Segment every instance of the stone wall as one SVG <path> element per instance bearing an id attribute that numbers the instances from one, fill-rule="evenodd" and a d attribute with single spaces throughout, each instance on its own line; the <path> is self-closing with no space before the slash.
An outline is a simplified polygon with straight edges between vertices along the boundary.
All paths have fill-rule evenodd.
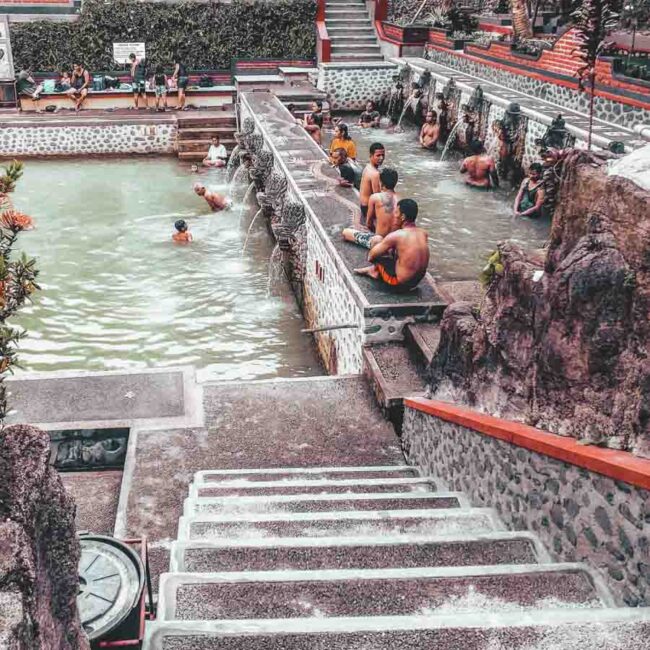
<path id="1" fill-rule="evenodd" d="M 506 524 L 512 530 L 531 530 L 538 534 L 557 561 L 585 561 L 601 571 L 619 602 L 631 606 L 650 606 L 650 492 L 636 487 L 477 432 L 471 429 L 407 407 L 405 411 L 402 440 L 408 461 L 422 469 L 425 474 L 439 477 L 448 482 L 450 489 L 467 492 L 474 506 L 493 506 Z"/>
<path id="2" fill-rule="evenodd" d="M 428 48 L 425 55 L 427 59 L 467 74 L 478 76 L 512 89 L 559 105 L 566 108 L 584 113 L 588 112 L 589 98 L 587 94 L 548 81 L 510 72 L 488 64 L 479 62 L 453 52 L 449 52 L 434 48 Z M 650 122 L 650 111 L 641 108 L 596 96 L 594 104 L 596 117 L 631 129 L 636 125 Z"/>
<path id="3" fill-rule="evenodd" d="M 101 125 L 67 125 L 59 124 L 51 126 L 5 126 L 0 131 L 0 156 L 36 156 L 40 157 L 61 155 L 150 153 L 163 154 L 174 153 L 176 149 L 177 129 L 176 124 L 143 124 L 105 123 Z"/>
<path id="4" fill-rule="evenodd" d="M 333 63 L 320 65 L 317 87 L 327 93 L 331 109 L 340 111 L 353 110 L 363 110 L 367 101 L 371 100 L 378 102 L 388 95 L 392 84 L 392 78 L 397 69 L 394 64 L 381 63 Z"/>

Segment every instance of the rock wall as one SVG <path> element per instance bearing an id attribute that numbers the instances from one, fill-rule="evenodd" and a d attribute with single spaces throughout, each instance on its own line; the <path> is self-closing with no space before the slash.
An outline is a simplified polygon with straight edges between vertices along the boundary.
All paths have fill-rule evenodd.
<path id="1" fill-rule="evenodd" d="M 0 579 L 0 600 L 10 611 L 9 621 L 0 620 L 0 639 L 4 630 L 6 647 L 19 650 L 75 650 L 89 648 L 86 637 L 80 626 L 77 609 L 79 546 L 75 533 L 75 507 L 56 471 L 49 464 L 50 447 L 48 434 L 33 427 L 18 425 L 4 429 L 0 435 Z"/>
<path id="2" fill-rule="evenodd" d="M 473 505 L 494 507 L 506 525 L 512 530 L 530 530 L 536 533 L 556 560 L 571 562 L 585 561 L 600 571 L 619 603 L 631 606 L 650 606 L 650 492 L 514 445 L 410 408 L 405 408 L 402 441 L 409 462 L 422 468 L 425 474 L 439 477 L 448 482 L 450 489 L 467 492 Z"/>
<path id="3" fill-rule="evenodd" d="M 440 344 L 430 369 L 431 390 L 438 399 L 452 399 L 508 419 L 522 420 L 548 431 L 650 457 L 650 193 L 626 179 L 605 174 L 602 158 L 575 150 L 564 160 L 558 205 L 553 220 L 547 256 L 537 258 L 508 242 L 499 245 L 503 273 L 495 276 L 479 315 L 468 302 L 451 304 L 442 319 Z"/>
<path id="4" fill-rule="evenodd" d="M 520 74 L 516 74 L 449 52 L 444 52 L 437 49 L 428 49 L 425 55 L 427 59 L 467 74 L 478 76 L 520 92 L 552 102 L 560 106 L 583 113 L 588 113 L 589 95 L 560 85 Z M 636 124 L 647 124 L 650 120 L 650 111 L 634 106 L 596 96 L 594 104 L 596 117 L 603 120 L 632 129 Z"/>
<path id="5" fill-rule="evenodd" d="M 109 124 L 100 125 L 48 126 L 27 126 L 5 127 L 0 130 L 0 156 L 39 156 L 55 156 L 59 155 L 151 153 L 163 154 L 174 153 L 176 149 L 177 129 L 175 124 Z"/>

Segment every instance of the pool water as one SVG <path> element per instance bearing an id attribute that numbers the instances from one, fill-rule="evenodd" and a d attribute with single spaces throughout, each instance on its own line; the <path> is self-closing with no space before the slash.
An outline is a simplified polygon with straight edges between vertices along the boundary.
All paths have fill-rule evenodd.
<path id="1" fill-rule="evenodd" d="M 117 370 L 192 364 L 207 378 L 242 379 L 322 374 L 310 335 L 299 332 L 304 323 L 286 281 L 268 287 L 268 269 L 273 243 L 261 219 L 254 225 L 245 253 L 241 252 L 254 209 L 245 211 L 238 202 L 229 212 L 213 214 L 191 188 L 197 179 L 220 191 L 227 191 L 223 169 L 193 174 L 188 167 L 171 158 L 131 158 L 46 161 L 28 161 L 13 198 L 16 207 L 35 218 L 36 230 L 21 234 L 18 248 L 39 261 L 41 290 L 12 322 L 27 329 L 30 335 L 20 343 L 20 360 L 26 371 L 71 370 Z M 171 238 L 175 219 L 185 218 L 195 241 L 189 245 L 173 244 Z"/>
<path id="2" fill-rule="evenodd" d="M 386 146 L 386 160 L 383 166 L 396 168 L 400 177 L 396 190 L 401 197 L 415 199 L 419 205 L 418 225 L 428 230 L 431 255 L 429 269 L 434 277 L 455 280 L 475 279 L 498 242 L 508 239 L 528 248 L 540 248 L 549 236 L 550 224 L 549 219 L 514 218 L 513 207 L 516 192 L 502 189 L 489 192 L 466 187 L 459 171 L 460 161 L 457 154 L 452 154 L 453 158 L 440 162 L 441 152 L 425 151 L 419 146 L 417 129 L 408 128 L 402 133 L 391 133 L 383 129 L 363 129 L 352 126 L 349 132 L 356 144 L 359 162 L 365 166 L 370 145 L 377 140 Z M 355 118 L 351 117 L 345 123 L 353 124 Z M 327 144 L 332 139 L 328 133 Z"/>

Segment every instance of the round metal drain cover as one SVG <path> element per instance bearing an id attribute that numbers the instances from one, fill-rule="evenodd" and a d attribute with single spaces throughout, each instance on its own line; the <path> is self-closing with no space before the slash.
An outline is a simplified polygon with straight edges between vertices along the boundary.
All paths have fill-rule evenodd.
<path id="1" fill-rule="evenodd" d="M 90 640 L 100 639 L 120 625 L 138 604 L 144 583 L 144 572 L 140 558 L 131 548 L 112 538 L 98 535 L 89 535 L 80 537 L 81 553 L 79 568 L 79 590 L 77 601 L 81 622 Z"/>

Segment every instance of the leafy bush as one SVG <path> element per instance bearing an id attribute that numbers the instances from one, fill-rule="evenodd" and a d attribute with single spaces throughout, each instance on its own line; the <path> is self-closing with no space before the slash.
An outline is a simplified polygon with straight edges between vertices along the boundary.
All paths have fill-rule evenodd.
<path id="1" fill-rule="evenodd" d="M 110 70 L 116 67 L 112 59 L 112 42 L 146 42 L 148 61 L 170 66 L 175 52 L 179 53 L 188 67 L 194 69 L 229 68 L 232 58 L 313 58 L 315 54 L 315 0 L 276 0 L 272 2 L 248 2 L 244 0 L 233 0 L 232 4 L 185 2 L 173 4 L 132 0 L 85 0 L 79 20 L 73 23 L 63 23 L 43 21 L 10 24 L 13 54 L 16 69 L 28 67 L 42 71 L 55 71 L 70 67 L 72 62 L 78 59 L 91 70 Z"/>

